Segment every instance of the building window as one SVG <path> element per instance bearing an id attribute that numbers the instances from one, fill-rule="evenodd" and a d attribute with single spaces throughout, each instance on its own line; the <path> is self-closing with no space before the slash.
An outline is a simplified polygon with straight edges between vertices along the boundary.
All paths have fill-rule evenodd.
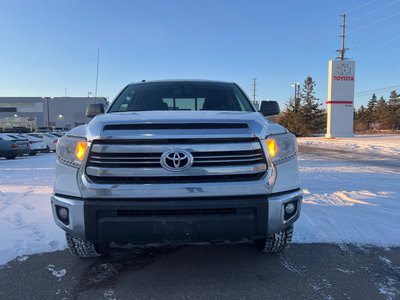
<path id="1" fill-rule="evenodd" d="M 17 112 L 17 108 L 15 107 L 0 107 L 0 112 Z"/>

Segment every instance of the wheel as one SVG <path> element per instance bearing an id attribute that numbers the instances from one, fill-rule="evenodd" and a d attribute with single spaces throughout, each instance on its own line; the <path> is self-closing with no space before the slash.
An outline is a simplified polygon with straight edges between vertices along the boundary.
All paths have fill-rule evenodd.
<path id="1" fill-rule="evenodd" d="M 45 153 L 49 153 L 50 151 L 50 149 L 48 145 L 44 151 Z"/>
<path id="2" fill-rule="evenodd" d="M 88 241 L 82 239 L 71 235 L 67 232 L 66 235 L 67 244 L 71 253 L 75 256 L 83 258 L 99 257 L 105 254 L 106 254 L 105 250 L 96 245 L 95 243 Z"/>
<path id="3" fill-rule="evenodd" d="M 283 251 L 289 248 L 293 234 L 293 226 L 291 226 L 275 234 L 267 236 L 266 238 L 258 239 L 254 240 L 254 244 L 256 248 L 266 253 L 278 253 Z"/>
<path id="4" fill-rule="evenodd" d="M 7 156 L 5 157 L 7 160 L 11 160 L 16 158 L 16 156 Z"/>
<path id="5" fill-rule="evenodd" d="M 29 156 L 35 156 L 37 153 L 37 151 L 31 151 L 30 153 L 29 151 Z"/>

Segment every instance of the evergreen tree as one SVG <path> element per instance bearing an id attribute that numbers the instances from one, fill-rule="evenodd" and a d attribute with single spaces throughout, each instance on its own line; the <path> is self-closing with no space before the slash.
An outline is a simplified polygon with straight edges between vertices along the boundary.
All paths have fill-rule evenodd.
<path id="1" fill-rule="evenodd" d="M 377 97 L 375 93 L 373 93 L 373 94 L 367 105 L 366 114 L 367 112 L 368 127 L 370 127 L 372 123 L 376 122 L 376 118 L 375 113 L 376 106 L 378 101 L 377 102 Z"/>
<path id="2" fill-rule="evenodd" d="M 326 119 L 325 110 L 321 108 L 322 105 L 315 96 L 314 90 L 316 83 L 313 81 L 311 76 L 308 76 L 304 82 L 301 95 L 300 96 L 300 104 L 297 110 L 295 107 L 295 99 L 291 99 L 287 105 L 286 109 L 280 116 L 278 121 L 297 136 L 304 136 L 321 132 L 325 128 Z"/>
<path id="3" fill-rule="evenodd" d="M 389 129 L 399 129 L 400 125 L 400 95 L 398 94 L 397 94 L 396 90 L 392 90 L 390 94 L 387 107 L 389 118 Z"/>
<path id="4" fill-rule="evenodd" d="M 384 98 L 382 96 L 377 103 L 375 107 L 375 111 L 374 113 L 375 117 L 374 121 L 376 124 L 376 129 L 385 129 L 389 126 L 390 122 L 390 117 L 388 113 L 388 109 L 387 104 Z"/>
<path id="5" fill-rule="evenodd" d="M 324 126 L 324 109 L 321 109 L 322 103 L 318 102 L 319 99 L 316 98 L 314 89 L 316 85 L 311 76 L 308 76 L 304 82 L 302 89 L 301 98 L 301 102 L 300 111 L 302 115 L 302 119 L 305 124 L 304 129 L 302 135 L 308 135 L 314 133 L 319 133 Z"/>
<path id="6" fill-rule="evenodd" d="M 291 132 L 297 136 L 300 136 L 302 131 L 302 117 L 296 107 L 296 103 L 294 98 L 293 98 L 289 100 L 290 101 L 286 104 L 286 108 L 285 111 L 280 114 L 278 118 L 278 122 L 282 125 L 284 126 Z"/>
<path id="7" fill-rule="evenodd" d="M 361 131 L 368 130 L 369 128 L 369 124 L 367 110 L 362 104 L 361 106 L 355 113 L 355 120 L 354 124 L 356 132 L 357 131 Z"/>

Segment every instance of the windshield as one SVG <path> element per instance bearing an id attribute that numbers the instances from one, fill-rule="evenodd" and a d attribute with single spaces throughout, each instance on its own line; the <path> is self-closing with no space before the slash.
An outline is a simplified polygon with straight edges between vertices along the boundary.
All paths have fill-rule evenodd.
<path id="1" fill-rule="evenodd" d="M 254 110 L 246 96 L 236 85 L 227 83 L 203 82 L 153 82 L 149 83 L 132 84 L 126 87 L 113 103 L 108 112 L 143 111 L 167 110 L 176 111 L 240 111 L 253 112 Z"/>

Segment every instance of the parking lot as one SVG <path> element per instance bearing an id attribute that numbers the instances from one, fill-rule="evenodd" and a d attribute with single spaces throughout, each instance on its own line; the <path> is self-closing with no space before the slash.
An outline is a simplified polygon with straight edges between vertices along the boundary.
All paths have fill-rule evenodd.
<path id="1" fill-rule="evenodd" d="M 55 170 L 55 154 L 40 153 L 35 156 L 18 157 L 14 160 L 0 160 L 1 183 L 0 204 L 0 257 L 2 265 L 0 271 L 0 298 L 5 299 L 44 299 L 71 299 L 194 298 L 249 298 L 352 299 L 397 299 L 400 289 L 400 259 L 398 215 L 398 163 L 394 160 L 342 153 L 301 147 L 299 159 L 305 195 L 301 218 L 295 228 L 294 244 L 284 255 L 266 255 L 258 252 L 249 244 L 240 244 L 189 246 L 173 248 L 127 249 L 114 249 L 110 256 L 96 259 L 81 260 L 70 255 L 66 247 L 63 232 L 53 223 L 49 202 Z"/>
<path id="2" fill-rule="evenodd" d="M 400 286 L 400 247 L 388 249 L 340 244 L 295 244 L 283 255 L 267 255 L 257 252 L 251 245 L 239 244 L 237 245 L 203 246 L 190 246 L 175 248 L 148 249 L 144 251 L 131 250 L 115 251 L 108 257 L 96 259 L 82 260 L 71 256 L 67 250 L 30 256 L 24 261 L 16 260 L 0 270 L 0 298 L 5 299 L 189 299 L 358 299 L 398 299 Z"/>

